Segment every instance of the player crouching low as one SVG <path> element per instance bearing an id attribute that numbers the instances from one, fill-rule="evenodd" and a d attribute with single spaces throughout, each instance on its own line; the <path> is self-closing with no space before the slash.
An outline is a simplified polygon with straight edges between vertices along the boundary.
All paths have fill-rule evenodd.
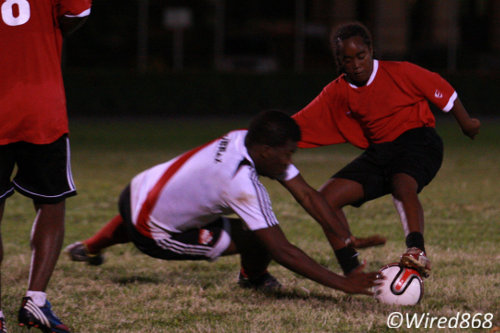
<path id="1" fill-rule="evenodd" d="M 316 262 L 286 239 L 273 212 L 267 191 L 260 181 L 259 175 L 278 180 L 311 215 L 326 229 L 339 236 L 334 241 L 344 244 L 349 235 L 344 235 L 339 228 L 336 218 L 320 194 L 306 183 L 291 161 L 300 139 L 300 130 L 293 119 L 279 111 L 267 111 L 254 118 L 248 130 L 237 130 L 162 164 L 157 165 L 135 176 L 120 196 L 119 207 L 120 213 L 93 236 L 85 241 L 72 244 L 65 249 L 72 261 L 84 261 L 96 265 L 102 263 L 102 250 L 115 244 L 133 242 L 140 251 L 152 257 L 167 260 L 214 260 L 223 255 L 241 254 L 241 268 L 238 281 L 240 286 L 269 290 L 279 289 L 282 285 L 266 270 L 272 259 L 291 270 L 323 285 L 349 293 L 372 294 L 370 290 L 375 284 L 377 273 L 363 273 L 353 249 L 344 245 L 344 254 L 337 257 L 347 276 L 335 274 Z M 228 218 L 223 215 L 236 213 L 240 218 Z"/>

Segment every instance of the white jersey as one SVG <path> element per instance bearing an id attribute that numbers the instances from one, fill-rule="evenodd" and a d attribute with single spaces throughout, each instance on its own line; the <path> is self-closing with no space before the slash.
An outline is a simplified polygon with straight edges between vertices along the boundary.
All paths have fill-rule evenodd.
<path id="1" fill-rule="evenodd" d="M 132 220 L 138 231 L 148 237 L 155 239 L 165 238 L 165 233 L 180 233 L 193 228 L 200 228 L 211 223 L 222 215 L 235 213 L 243 220 L 250 230 L 254 230 L 271 227 L 279 224 L 273 212 L 267 191 L 259 180 L 254 164 L 244 144 L 247 130 L 235 130 L 205 145 L 192 150 L 165 163 L 157 165 L 135 176 L 131 182 L 131 204 Z M 290 165 L 282 180 L 290 180 L 300 173 L 294 165 Z"/>

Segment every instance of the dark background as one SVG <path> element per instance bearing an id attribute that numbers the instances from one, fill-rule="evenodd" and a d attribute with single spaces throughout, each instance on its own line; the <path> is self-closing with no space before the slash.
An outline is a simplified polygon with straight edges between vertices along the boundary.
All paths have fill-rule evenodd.
<path id="1" fill-rule="evenodd" d="M 329 45 L 329 33 L 334 26 L 340 23 L 332 11 L 334 1 L 321 0 L 223 1 L 223 26 L 218 25 L 217 6 L 220 0 L 163 1 L 157 0 L 94 0 L 91 14 L 85 25 L 66 40 L 63 53 L 63 69 L 68 100 L 68 114 L 90 116 L 115 115 L 174 116 L 252 114 L 262 109 L 275 108 L 296 112 L 316 96 L 325 85 L 336 77 L 337 73 Z M 351 6 L 354 2 L 354 18 L 368 26 L 374 35 L 376 57 L 382 59 L 411 61 L 441 74 L 455 87 L 470 113 L 495 115 L 497 111 L 495 96 L 500 89 L 500 56 L 496 30 L 500 24 L 500 14 L 492 14 L 499 8 L 497 0 L 453 0 L 458 6 L 457 40 L 452 50 L 454 64 L 450 67 L 450 44 L 433 40 L 439 19 L 430 20 L 432 9 L 439 0 L 402 0 L 407 7 L 405 26 L 392 26 L 388 29 L 403 29 L 405 43 L 403 51 L 378 50 L 376 41 L 382 37 L 376 33 L 384 23 L 377 20 L 380 0 L 346 0 Z M 175 48 L 175 31 L 164 24 L 164 15 L 166 8 L 187 8 L 191 15 L 190 26 L 180 30 L 182 46 Z M 303 37 L 303 53 L 298 63 L 296 45 L 298 9 L 303 16 L 307 31 Z M 223 33 L 223 41 L 218 44 L 217 35 Z M 180 50 L 182 55 L 176 61 L 175 52 Z"/>

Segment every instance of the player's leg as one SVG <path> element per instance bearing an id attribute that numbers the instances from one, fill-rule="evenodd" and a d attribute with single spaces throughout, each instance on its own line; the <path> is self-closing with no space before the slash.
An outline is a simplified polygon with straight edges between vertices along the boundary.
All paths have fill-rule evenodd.
<path id="1" fill-rule="evenodd" d="M 378 177 L 376 175 L 372 177 L 368 177 L 364 175 L 370 172 L 369 168 L 365 170 L 365 162 L 363 156 L 357 159 L 337 173 L 334 177 L 327 181 L 320 189 L 320 193 L 322 193 L 339 220 L 343 223 L 343 227 L 350 231 L 348 221 L 342 208 L 348 205 L 359 206 L 365 202 L 383 194 L 370 189 L 378 187 L 377 182 Z M 359 249 L 375 246 L 383 245 L 386 241 L 385 237 L 378 235 L 372 235 L 367 237 L 351 237 L 353 247 Z M 343 244 L 340 242 L 335 243 L 328 237 L 334 249 L 340 248 Z M 367 188 L 370 192 L 376 192 L 376 194 L 366 196 Z M 349 178 L 343 178 L 343 175 L 347 176 Z"/>
<path id="2" fill-rule="evenodd" d="M 405 231 L 407 250 L 401 257 L 401 264 L 415 268 L 426 278 L 429 274 L 431 265 L 426 253 L 424 241 L 424 212 L 418 194 L 434 177 L 440 168 L 443 157 L 443 142 L 433 128 L 424 127 L 409 130 L 396 139 L 399 151 L 397 157 L 390 166 L 389 170 L 391 185 L 391 190 L 396 208 L 398 212 Z"/>
<path id="3" fill-rule="evenodd" d="M 131 215 L 130 210 L 130 187 L 126 185 L 126 188 L 121 192 L 118 205 L 119 207 L 119 213 L 114 217 L 97 232 L 88 239 L 74 243 L 66 247 L 65 251 L 69 256 L 72 261 L 78 261 L 87 262 L 91 265 L 99 265 L 103 263 L 104 259 L 102 252 L 104 249 L 117 244 L 122 244 L 132 242 L 132 238 L 127 225 L 125 218 L 129 220 Z M 130 220 L 128 223 L 131 224 Z"/>
<path id="4" fill-rule="evenodd" d="M 19 326 L 38 327 L 43 330 L 50 330 L 54 332 L 69 332 L 69 328 L 52 312 L 51 305 L 46 296 L 45 291 L 58 259 L 64 238 L 64 226 L 65 200 L 52 204 L 34 204 L 37 214 L 32 229 L 31 245 L 32 253 L 28 291 L 23 299 L 21 307 L 18 314 Z"/>
<path id="5" fill-rule="evenodd" d="M 3 250 L 3 246 L 1 228 L 1 223 L 3 219 L 3 215 L 4 211 L 6 198 L 13 194 L 14 189 L 10 179 L 15 164 L 15 160 L 13 152 L 13 147 L 16 144 L 10 144 L 8 145 L 0 145 L 0 268 L 1 268 L 4 254 Z M 1 269 L 0 270 L 0 332 L 7 332 L 7 330 L 4 315 L 2 311 L 1 292 Z"/>
<path id="6" fill-rule="evenodd" d="M 113 245 L 127 243 L 131 241 L 129 236 L 122 216 L 119 213 L 92 236 L 85 240 L 76 242 L 66 247 L 65 251 L 72 261 L 80 261 L 87 262 L 91 265 L 99 265 L 103 263 L 104 258 L 102 252 L 105 249 Z"/>
<path id="7" fill-rule="evenodd" d="M 327 183 L 320 188 L 320 193 L 322 193 L 328 203 L 341 222 L 342 222 L 346 230 L 350 230 L 348 223 L 342 208 L 347 205 L 357 202 L 363 199 L 364 195 L 363 188 L 360 183 L 348 179 L 340 178 L 331 178 Z M 324 232 L 333 249 L 337 259 L 345 275 L 347 275 L 360 266 L 360 263 L 358 259 L 358 254 L 352 245 L 348 246 L 337 238 L 331 231 L 324 229 Z"/>
<path id="8" fill-rule="evenodd" d="M 61 250 L 64 234 L 65 199 L 76 194 L 71 172 L 69 141 L 67 136 L 63 136 L 51 144 L 38 145 L 21 142 L 16 149 L 16 160 L 18 167 L 17 174 L 13 181 L 16 190 L 26 196 L 32 198 L 35 204 L 36 216 L 33 224 L 31 241 L 32 255 L 29 283 L 29 287 L 18 314 L 19 325 L 30 327 L 34 326 L 46 331 L 68 332 L 69 330 L 54 314 L 46 297 L 45 291 Z"/>
<path id="9" fill-rule="evenodd" d="M 231 223 L 231 242 L 228 248 L 224 251 L 223 255 L 240 254 L 240 263 L 241 267 L 238 279 L 238 283 L 241 287 L 258 289 L 267 292 L 277 291 L 282 287 L 276 278 L 269 273 L 267 269 L 272 257 L 258 239 L 255 237 L 254 233 L 245 228 L 243 222 L 239 219 L 230 219 Z"/>
<path id="10" fill-rule="evenodd" d="M 404 173 L 398 173 L 393 176 L 391 181 L 393 190 L 393 196 L 397 210 L 401 215 L 402 219 L 406 222 L 404 228 L 408 230 L 408 234 L 415 232 L 424 233 L 424 212 L 417 193 L 418 187 L 417 181 L 412 177 Z M 418 244 L 420 248 L 424 251 L 423 244 Z"/>
<path id="11" fill-rule="evenodd" d="M 243 222 L 239 219 L 230 219 L 231 229 L 231 244 L 226 250 L 223 255 L 233 254 L 237 253 L 240 254 L 240 258 L 241 266 L 245 274 L 249 276 L 256 276 L 266 271 L 271 259 L 270 255 L 257 239 L 252 231 L 246 230 L 243 226 Z"/>
<path id="12" fill-rule="evenodd" d="M 424 215 L 422 206 L 418 197 L 418 185 L 416 180 L 412 177 L 403 173 L 399 173 L 392 176 L 393 195 L 401 220 L 406 222 L 407 233 L 405 240 L 407 248 L 406 252 L 401 257 L 401 264 L 410 267 L 417 269 L 423 277 L 428 277 L 430 272 L 431 266 L 430 260 L 426 256 L 424 241 Z"/>
<path id="13" fill-rule="evenodd" d="M 65 200 L 55 204 L 35 204 L 36 213 L 36 217 L 32 227 L 31 240 L 32 255 L 29 285 L 29 290 L 36 291 L 45 291 L 47 287 L 50 277 L 58 259 L 64 237 L 64 228 Z"/>
<path id="14" fill-rule="evenodd" d="M 344 228 L 349 229 L 349 225 L 342 209 L 347 205 L 349 205 L 358 202 L 364 198 L 364 192 L 362 184 L 353 180 L 335 177 L 330 179 L 320 188 L 319 192 L 322 193 L 331 208 L 342 223 Z"/>
<path id="15" fill-rule="evenodd" d="M 93 236 L 83 241 L 83 242 L 91 254 L 100 253 L 104 249 L 113 245 L 127 243 L 131 241 L 127 233 L 126 227 L 122 216 L 119 214 L 112 219 L 102 228 Z"/>
<path id="16" fill-rule="evenodd" d="M 338 218 L 343 223 L 345 228 L 349 231 L 349 226 L 345 215 L 342 208 L 347 205 L 361 203 L 365 197 L 363 185 L 356 181 L 343 178 L 331 178 L 320 190 Z M 363 248 L 385 244 L 385 238 L 379 235 L 375 235 L 364 238 L 359 238 L 351 236 L 352 243 L 348 246 L 343 242 L 339 242 L 331 232 L 324 230 L 326 236 L 333 248 L 338 261 L 343 270 L 346 275 L 350 273 L 360 266 L 358 255 L 354 248 Z"/>

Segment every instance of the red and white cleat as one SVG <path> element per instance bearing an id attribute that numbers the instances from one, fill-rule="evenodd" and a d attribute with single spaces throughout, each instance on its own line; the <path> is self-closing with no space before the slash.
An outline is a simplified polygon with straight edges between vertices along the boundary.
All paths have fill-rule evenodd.
<path id="1" fill-rule="evenodd" d="M 401 256 L 400 261 L 400 266 L 411 268 L 416 270 L 423 277 L 428 278 L 431 270 L 431 264 L 430 260 L 426 256 L 425 252 L 420 249 L 415 247 L 412 247 L 407 249 L 405 253 Z"/>

